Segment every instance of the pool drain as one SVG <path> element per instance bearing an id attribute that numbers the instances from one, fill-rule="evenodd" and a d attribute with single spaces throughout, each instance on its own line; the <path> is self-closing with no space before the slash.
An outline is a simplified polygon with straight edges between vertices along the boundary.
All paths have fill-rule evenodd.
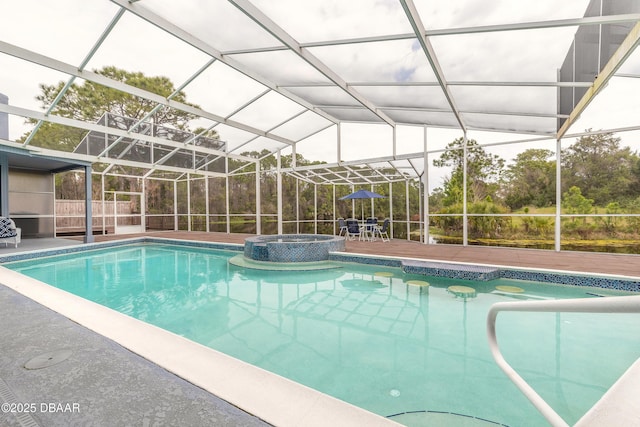
<path id="1" fill-rule="evenodd" d="M 46 368 L 60 363 L 67 359 L 71 356 L 72 352 L 69 350 L 58 350 L 42 354 L 31 359 L 25 363 L 24 368 L 31 370 Z"/>

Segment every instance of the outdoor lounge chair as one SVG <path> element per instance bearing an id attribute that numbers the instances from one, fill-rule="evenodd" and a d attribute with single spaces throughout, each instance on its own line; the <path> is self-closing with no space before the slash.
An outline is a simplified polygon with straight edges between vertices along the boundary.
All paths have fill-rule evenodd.
<path id="1" fill-rule="evenodd" d="M 21 229 L 16 227 L 14 221 L 8 218 L 4 217 L 0 217 L 0 243 L 4 243 L 6 248 L 9 243 L 13 243 L 16 248 L 21 241 Z"/>

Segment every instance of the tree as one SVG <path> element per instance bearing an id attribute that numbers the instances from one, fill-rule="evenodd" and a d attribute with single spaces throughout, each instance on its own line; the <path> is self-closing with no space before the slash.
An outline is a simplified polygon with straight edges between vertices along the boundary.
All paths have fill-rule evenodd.
<path id="1" fill-rule="evenodd" d="M 199 135 L 194 142 L 195 145 L 214 149 L 220 149 L 219 139 L 220 139 L 218 132 L 214 130 L 207 130 L 201 127 L 197 128 L 193 130 L 194 135 Z"/>
<path id="2" fill-rule="evenodd" d="M 584 196 L 592 199 L 596 205 L 605 205 L 610 202 L 619 201 L 629 196 L 632 190 L 633 178 L 632 172 L 638 161 L 638 156 L 627 147 L 620 148 L 620 138 L 614 137 L 612 133 L 603 133 L 583 136 L 567 149 L 562 151 L 563 183 L 563 188 L 580 187 Z"/>
<path id="3" fill-rule="evenodd" d="M 514 160 L 513 164 L 509 166 L 505 172 L 505 202 L 511 209 L 515 210 L 527 205 L 533 205 L 538 207 L 542 207 L 552 205 L 555 200 L 555 162 L 548 159 L 554 154 L 551 150 L 543 149 L 528 149 L 518 154 Z"/>
<path id="4" fill-rule="evenodd" d="M 468 233 L 470 237 L 476 237 L 495 238 L 499 236 L 504 229 L 507 229 L 510 219 L 497 215 L 506 213 L 507 209 L 494 203 L 490 197 L 486 197 L 483 201 L 471 203 L 468 208 L 469 218 L 469 226 Z M 495 215 L 497 216 L 484 216 L 486 215 Z"/>
<path id="5" fill-rule="evenodd" d="M 142 119 L 156 106 L 154 102 L 89 81 L 79 84 L 74 82 L 54 107 L 52 113 L 64 117 L 96 123 L 106 112 L 138 120 Z M 146 76 L 140 72 L 129 72 L 110 65 L 93 71 L 114 80 L 166 97 L 174 93 L 176 89 L 169 78 L 162 76 Z M 32 145 L 64 151 L 73 151 L 88 131 L 52 123 L 44 122 L 31 141 Z M 188 123 L 196 117 L 189 113 L 169 108 L 161 108 L 149 118 L 154 125 L 165 125 L 180 130 L 188 130 Z M 54 85 L 40 84 L 41 94 L 36 97 L 44 110 L 48 110 L 65 85 L 63 80 Z M 180 91 L 172 97 L 172 100 L 197 107 L 197 105 L 188 103 L 184 92 Z M 28 135 L 24 135 L 21 139 L 24 141 Z M 35 124 L 36 120 L 30 119 L 30 122 Z"/>
<path id="6" fill-rule="evenodd" d="M 467 193 L 468 201 L 473 203 L 482 201 L 488 196 L 494 197 L 498 189 L 501 176 L 504 166 L 504 160 L 498 156 L 487 153 L 474 139 L 467 140 Z M 444 180 L 444 194 L 443 205 L 448 206 L 462 202 L 463 191 L 464 145 L 464 138 L 458 138 L 447 145 L 446 150 L 439 158 L 432 161 L 435 167 L 451 167 L 452 171 L 450 176 Z"/>
<path id="7" fill-rule="evenodd" d="M 590 214 L 593 210 L 594 199 L 589 199 L 583 196 L 580 188 L 576 186 L 573 186 L 565 193 L 563 195 L 562 207 L 565 209 L 565 213 L 570 214 Z"/>

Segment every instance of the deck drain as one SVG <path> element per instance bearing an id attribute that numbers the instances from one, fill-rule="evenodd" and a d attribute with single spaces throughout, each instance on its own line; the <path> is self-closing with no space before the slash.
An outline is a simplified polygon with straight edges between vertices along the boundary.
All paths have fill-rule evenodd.
<path id="1" fill-rule="evenodd" d="M 67 350 L 58 350 L 56 351 L 48 352 L 35 357 L 26 362 L 24 366 L 26 369 L 33 370 L 40 369 L 52 366 L 62 362 L 70 357 L 73 351 Z"/>
<path id="2" fill-rule="evenodd" d="M 22 427 L 41 427 L 32 416 L 30 412 L 12 412 L 11 410 L 13 406 L 24 405 L 18 401 L 15 395 L 3 379 L 0 377 L 0 402 L 2 409 L 0 412 L 0 422 L 3 425 L 16 425 L 16 422 Z M 15 420 L 15 422 L 10 421 L 10 417 Z"/>

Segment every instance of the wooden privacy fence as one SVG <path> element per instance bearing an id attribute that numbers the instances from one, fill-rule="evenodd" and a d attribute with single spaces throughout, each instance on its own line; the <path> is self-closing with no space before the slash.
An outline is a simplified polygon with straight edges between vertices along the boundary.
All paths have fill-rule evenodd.
<path id="1" fill-rule="evenodd" d="M 70 234 L 84 232 L 85 228 L 85 201 L 81 200 L 56 200 L 55 204 L 56 222 L 56 234 Z M 114 227 L 114 201 L 92 201 L 92 225 L 94 232 L 101 233 L 105 231 L 108 233 L 113 233 Z M 137 203 L 129 201 L 117 201 L 117 207 L 118 225 L 135 225 L 140 224 L 140 218 Z M 105 210 L 103 216 L 103 205 Z M 102 229 L 104 224 L 105 230 Z"/>

